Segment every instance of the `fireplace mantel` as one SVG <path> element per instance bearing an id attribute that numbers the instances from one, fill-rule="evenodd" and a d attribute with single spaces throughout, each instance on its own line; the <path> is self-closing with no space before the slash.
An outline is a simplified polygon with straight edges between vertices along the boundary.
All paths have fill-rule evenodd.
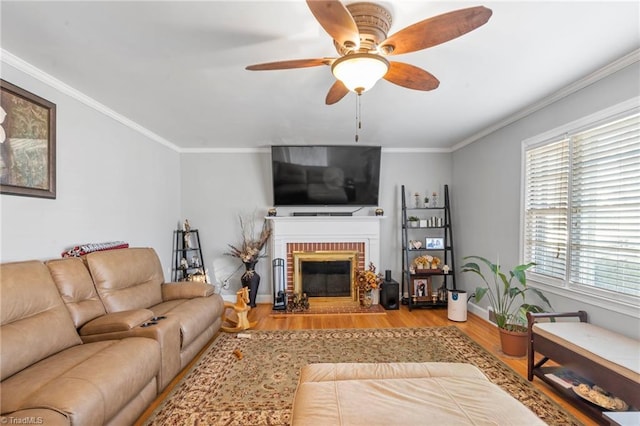
<path id="1" fill-rule="evenodd" d="M 295 244 L 302 244 L 309 243 L 315 245 L 329 243 L 357 243 L 364 244 L 364 257 L 360 265 L 367 265 L 372 262 L 379 267 L 380 263 L 380 225 L 385 216 L 274 216 L 266 218 L 271 221 L 272 235 L 270 239 L 270 254 L 271 260 L 279 258 L 284 260 L 288 284 L 292 267 L 288 258 L 288 246 Z"/>

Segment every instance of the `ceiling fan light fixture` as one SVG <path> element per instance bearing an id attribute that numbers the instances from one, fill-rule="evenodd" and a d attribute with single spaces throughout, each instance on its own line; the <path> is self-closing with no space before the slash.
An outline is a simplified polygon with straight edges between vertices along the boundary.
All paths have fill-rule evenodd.
<path id="1" fill-rule="evenodd" d="M 378 80 L 382 78 L 389 70 L 389 62 L 381 56 L 368 53 L 357 53 L 343 56 L 334 61 L 331 68 L 333 74 L 339 80 L 350 90 L 359 94 L 372 88 Z"/>

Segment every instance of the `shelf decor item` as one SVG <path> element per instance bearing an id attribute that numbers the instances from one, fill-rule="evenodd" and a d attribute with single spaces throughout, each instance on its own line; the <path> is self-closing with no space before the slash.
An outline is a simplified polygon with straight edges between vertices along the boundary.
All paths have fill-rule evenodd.
<path id="1" fill-rule="evenodd" d="M 271 234 L 271 231 L 268 220 L 264 220 L 259 236 L 255 236 L 255 229 L 253 221 L 247 222 L 241 215 L 239 218 L 242 237 L 242 243 L 238 246 L 228 244 L 230 250 L 224 254 L 239 258 L 246 268 L 241 278 L 242 287 L 249 287 L 249 304 L 252 308 L 256 306 L 255 302 L 258 288 L 260 281 L 260 277 L 255 270 L 255 266 L 260 258 L 264 256 L 263 250 Z"/>
<path id="2" fill-rule="evenodd" d="M 383 275 L 380 273 L 376 273 L 376 268 L 372 261 L 370 262 L 368 267 L 365 271 L 356 270 L 355 277 L 355 286 L 358 290 L 360 304 L 365 307 L 369 307 L 372 305 L 373 299 L 372 291 L 379 289 L 381 284 L 383 281 Z"/>
<path id="3" fill-rule="evenodd" d="M 532 262 L 515 266 L 509 273 L 509 279 L 499 266 L 499 260 L 495 264 L 480 256 L 467 256 L 464 260 L 472 260 L 461 267 L 462 272 L 472 272 L 480 276 L 485 285 L 475 288 L 475 300 L 479 302 L 486 295 L 495 315 L 496 323 L 500 332 L 502 351 L 507 355 L 519 357 L 525 356 L 527 351 L 527 312 L 536 313 L 545 312 L 542 306 L 525 303 L 526 294 L 530 291 L 536 294 L 548 308 L 552 308 L 546 296 L 538 289 L 527 286 L 526 271 L 536 264 Z M 491 279 L 485 278 L 479 264 L 473 260 L 479 261 L 487 267 L 491 273 Z"/>

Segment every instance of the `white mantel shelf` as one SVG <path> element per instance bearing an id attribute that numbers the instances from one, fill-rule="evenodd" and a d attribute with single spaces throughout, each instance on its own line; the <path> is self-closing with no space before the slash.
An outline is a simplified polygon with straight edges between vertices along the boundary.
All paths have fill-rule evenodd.
<path id="1" fill-rule="evenodd" d="M 311 242 L 315 243 L 332 242 L 361 242 L 365 244 L 365 265 L 372 261 L 375 265 L 380 265 L 380 223 L 386 216 L 356 216 L 272 216 L 265 218 L 271 221 L 272 236 L 270 240 L 270 249 L 271 259 L 280 258 L 287 260 L 287 243 L 302 243 Z"/>

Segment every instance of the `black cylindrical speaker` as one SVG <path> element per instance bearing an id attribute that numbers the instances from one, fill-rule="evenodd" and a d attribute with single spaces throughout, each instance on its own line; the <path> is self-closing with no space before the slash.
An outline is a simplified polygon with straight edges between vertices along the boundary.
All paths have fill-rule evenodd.
<path id="1" fill-rule="evenodd" d="M 385 280 L 382 285 L 382 288 L 380 294 L 380 303 L 385 309 L 390 310 L 395 310 L 399 309 L 399 286 L 398 282 L 391 280 Z M 385 271 L 389 273 L 391 271 Z"/>
<path id="2" fill-rule="evenodd" d="M 391 274 L 391 270 L 386 270 L 385 273 L 385 281 L 392 281 Z"/>

